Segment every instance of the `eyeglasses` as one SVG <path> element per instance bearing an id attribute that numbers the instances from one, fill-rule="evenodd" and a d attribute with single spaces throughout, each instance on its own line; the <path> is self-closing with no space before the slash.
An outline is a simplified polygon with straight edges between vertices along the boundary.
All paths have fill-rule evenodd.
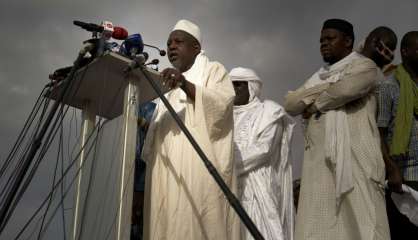
<path id="1" fill-rule="evenodd" d="M 389 48 L 387 46 L 384 42 L 380 40 L 380 41 L 377 42 L 376 47 L 377 52 L 385 58 L 386 60 L 391 61 L 393 60 L 394 56 L 394 55 L 393 51 Z"/>

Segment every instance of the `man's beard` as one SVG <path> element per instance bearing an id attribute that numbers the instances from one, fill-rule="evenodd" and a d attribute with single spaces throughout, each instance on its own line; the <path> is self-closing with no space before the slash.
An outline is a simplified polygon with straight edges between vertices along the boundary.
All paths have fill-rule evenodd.
<path id="1" fill-rule="evenodd" d="M 331 65 L 337 62 L 338 60 L 337 61 L 335 56 L 324 56 L 322 57 L 324 62 L 329 64 Z"/>
<path id="2" fill-rule="evenodd" d="M 176 69 L 180 71 L 180 70 L 182 66 L 182 62 L 178 59 L 174 60 L 176 61 L 171 62 L 172 66 Z"/>

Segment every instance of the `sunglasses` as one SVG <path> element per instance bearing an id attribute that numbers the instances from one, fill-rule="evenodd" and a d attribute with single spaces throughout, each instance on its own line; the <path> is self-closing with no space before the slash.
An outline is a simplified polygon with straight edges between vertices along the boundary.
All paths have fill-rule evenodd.
<path id="1" fill-rule="evenodd" d="M 384 42 L 380 40 L 376 44 L 376 49 L 378 53 L 386 59 L 386 60 L 391 61 L 394 59 L 394 52 L 388 47 L 387 46 Z"/>

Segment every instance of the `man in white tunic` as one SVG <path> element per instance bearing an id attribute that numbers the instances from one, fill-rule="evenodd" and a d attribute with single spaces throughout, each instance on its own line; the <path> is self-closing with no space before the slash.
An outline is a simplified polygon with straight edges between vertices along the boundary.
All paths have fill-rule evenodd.
<path id="1" fill-rule="evenodd" d="M 260 101 L 260 95 L 262 84 L 260 79 L 253 70 L 239 67 L 231 70 L 230 75 L 235 90 L 236 96 L 234 103 L 234 125 L 235 163 L 237 167 L 239 196 L 243 206 L 266 240 L 293 240 L 294 212 L 292 186 L 292 166 L 289 160 L 289 147 L 294 126 L 294 122 L 279 104 L 269 100 Z M 242 239 L 254 239 L 243 225 L 241 226 Z"/>
<path id="2" fill-rule="evenodd" d="M 367 56 L 352 51 L 354 36 L 352 25 L 345 20 L 335 19 L 325 21 L 321 34 L 320 42 L 322 57 L 327 64 L 306 81 L 302 87 L 286 96 L 285 109 L 292 115 L 302 114 L 305 119 L 305 150 L 302 174 L 302 179 L 296 225 L 295 240 L 383 240 L 390 239 L 385 204 L 384 191 L 385 167 L 380 148 L 380 140 L 375 117 L 377 105 L 374 92 L 378 82 L 383 76 L 379 68 L 371 58 L 376 56 L 375 52 Z M 365 41 L 370 43 L 376 41 Z"/>
<path id="3" fill-rule="evenodd" d="M 239 220 L 220 189 L 187 139 L 175 122 L 163 104 L 159 102 L 153 116 L 144 148 L 143 158 L 147 163 L 147 170 L 145 184 L 144 225 L 144 239 L 187 240 L 239 240 Z M 233 163 L 233 108 L 234 90 L 227 72 L 221 63 L 209 61 L 201 49 L 201 37 L 199 27 L 187 20 L 180 20 L 170 34 L 167 43 L 168 57 L 174 68 L 165 69 L 162 74 L 165 84 L 174 89 L 166 95 L 168 100 L 205 153 L 233 192 L 236 192 L 236 176 Z"/>

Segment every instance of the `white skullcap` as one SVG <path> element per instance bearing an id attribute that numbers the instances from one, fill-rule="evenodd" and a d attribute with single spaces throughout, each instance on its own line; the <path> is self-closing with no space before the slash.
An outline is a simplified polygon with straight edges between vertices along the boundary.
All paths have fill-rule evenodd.
<path id="1" fill-rule="evenodd" d="M 249 94 L 249 102 L 250 102 L 255 99 L 255 97 L 259 98 L 261 94 L 262 82 L 260 78 L 257 75 L 254 70 L 247 68 L 238 67 L 232 69 L 229 74 L 230 76 L 231 81 L 243 81 L 248 82 Z"/>
<path id="2" fill-rule="evenodd" d="M 177 22 L 172 31 L 172 32 L 178 30 L 184 31 L 188 33 L 194 37 L 199 43 L 201 46 L 201 40 L 202 42 L 200 29 L 197 25 L 190 21 L 183 19 Z"/>

